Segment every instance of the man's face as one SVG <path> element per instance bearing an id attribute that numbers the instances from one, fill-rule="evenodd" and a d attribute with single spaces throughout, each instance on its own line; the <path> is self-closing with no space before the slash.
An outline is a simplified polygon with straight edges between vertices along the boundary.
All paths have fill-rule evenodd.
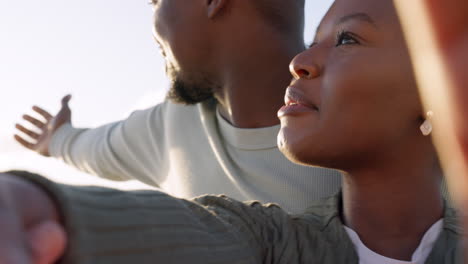
<path id="1" fill-rule="evenodd" d="M 161 49 L 166 61 L 166 72 L 172 82 L 172 86 L 168 94 L 168 98 L 178 103 L 192 104 L 200 102 L 212 97 L 213 85 L 209 80 L 207 68 L 209 53 L 208 40 L 210 36 L 207 26 L 206 6 L 203 1 L 193 0 L 153 0 L 154 18 L 154 37 Z"/>

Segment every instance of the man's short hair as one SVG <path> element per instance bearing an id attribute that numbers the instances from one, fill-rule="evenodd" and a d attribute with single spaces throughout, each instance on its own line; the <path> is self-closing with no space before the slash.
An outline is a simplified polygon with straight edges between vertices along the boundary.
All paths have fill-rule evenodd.
<path id="1" fill-rule="evenodd" d="M 304 26 L 304 10 L 305 0 L 248 0 L 253 3 L 254 7 L 267 22 L 272 25 L 280 31 L 287 34 L 292 33 L 297 33 L 302 34 Z"/>

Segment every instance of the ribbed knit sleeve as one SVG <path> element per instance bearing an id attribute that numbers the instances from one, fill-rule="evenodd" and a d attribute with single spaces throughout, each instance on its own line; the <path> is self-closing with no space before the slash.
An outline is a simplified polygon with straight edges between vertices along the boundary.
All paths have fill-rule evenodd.
<path id="1" fill-rule="evenodd" d="M 131 192 L 95 187 L 75 187 L 58 184 L 41 177 L 26 174 L 22 176 L 39 185 L 55 199 L 62 213 L 69 239 L 69 245 L 62 263 L 73 264 L 82 264 L 167 263 L 221 263 L 225 264 L 244 263 L 274 263 L 273 259 L 284 253 L 280 241 L 284 239 L 283 220 L 288 216 L 276 206 L 264 207 L 257 203 L 246 204 L 221 196 L 204 196 L 191 201 L 175 198 L 159 191 L 135 191 Z M 275 249 L 270 245 L 275 245 Z"/>
<path id="2" fill-rule="evenodd" d="M 165 148 L 165 143 L 162 139 L 164 135 L 164 123 L 161 117 L 164 105 L 162 104 L 148 109 L 133 112 L 127 119 L 91 129 L 84 129 L 76 128 L 69 124 L 65 124 L 55 132 L 49 145 L 49 152 L 53 157 L 58 158 L 80 170 L 104 178 L 117 181 L 135 179 L 154 186 L 159 186 L 165 177 L 164 173 L 158 173 L 162 170 L 161 160 L 164 155 L 161 150 Z M 162 140 L 151 140 L 154 138 Z"/>

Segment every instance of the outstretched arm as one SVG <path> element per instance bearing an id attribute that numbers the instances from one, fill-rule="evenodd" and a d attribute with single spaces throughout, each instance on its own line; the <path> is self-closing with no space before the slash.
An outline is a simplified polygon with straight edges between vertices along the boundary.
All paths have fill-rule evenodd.
<path id="1" fill-rule="evenodd" d="M 117 181 L 135 179 L 151 185 L 159 186 L 165 175 L 161 165 L 161 161 L 165 155 L 163 135 L 164 135 L 164 121 L 161 113 L 165 106 L 161 105 L 142 111 L 136 111 L 127 119 L 91 129 L 82 129 L 74 128 L 71 124 L 71 111 L 68 105 L 71 96 L 67 96 L 62 99 L 62 109 L 54 116 L 36 105 L 33 109 L 41 118 L 36 118 L 31 115 L 24 115 L 23 118 L 28 122 L 30 126 L 23 126 L 17 123 L 16 127 L 23 135 L 18 134 L 14 137 L 21 145 L 42 155 L 55 157 L 80 170 L 89 173 L 108 179 Z M 34 129 L 26 128 L 32 126 Z"/>
<path id="2" fill-rule="evenodd" d="M 409 46 L 425 107 L 434 112 L 434 138 L 448 182 L 449 189 L 460 211 L 461 220 L 464 227 L 464 233 L 468 235 L 468 102 L 468 76 L 466 72 L 468 68 L 468 2 L 464 0 L 394 0 L 398 9 Z M 468 237 L 465 237 L 465 263 L 468 263 Z"/>
<path id="3" fill-rule="evenodd" d="M 7 186 L 11 191 L 2 196 L 7 200 L 17 199 L 26 201 L 17 205 L 18 210 L 0 208 L 8 214 L 0 214 L 0 223 L 4 223 L 4 216 L 8 215 L 21 220 L 24 225 L 18 227 L 5 223 L 4 228 L 15 227 L 15 236 L 26 234 L 26 228 L 32 220 L 26 216 L 30 214 L 35 223 L 49 222 L 66 230 L 68 238 L 68 246 L 66 251 L 61 248 L 50 253 L 49 256 L 61 256 L 65 263 L 112 263 L 116 264 L 137 263 L 204 263 L 261 263 L 264 258 L 276 259 L 282 256 L 285 244 L 291 246 L 292 242 L 286 240 L 287 234 L 283 232 L 289 219 L 287 213 L 277 207 L 264 207 L 256 203 L 249 205 L 221 196 L 206 196 L 191 201 L 175 198 L 159 191 L 138 191 L 128 192 L 96 187 L 75 187 L 57 184 L 39 176 L 25 172 L 10 172 L 10 174 L 0 174 L 0 186 Z M 4 255 L 0 253 L 0 263 L 38 263 L 36 256 L 28 253 L 28 246 L 17 240 L 9 241 L 1 237 L 0 242 L 0 249 L 8 243 L 14 247 L 21 249 L 19 255 L 31 262 L 1 262 Z M 41 217 L 32 217 L 44 211 Z M 27 191 L 33 195 L 25 195 Z"/>

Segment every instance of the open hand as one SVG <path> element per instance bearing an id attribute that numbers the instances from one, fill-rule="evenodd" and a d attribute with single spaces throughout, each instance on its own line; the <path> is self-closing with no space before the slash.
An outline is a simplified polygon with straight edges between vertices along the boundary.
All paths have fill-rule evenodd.
<path id="1" fill-rule="evenodd" d="M 48 147 L 54 133 L 64 124 L 71 123 L 71 111 L 68 105 L 72 95 L 68 95 L 62 98 L 62 107 L 55 117 L 41 108 L 35 105 L 32 109 L 41 116 L 43 120 L 40 120 L 29 115 L 23 115 L 23 119 L 27 121 L 39 131 L 39 132 L 29 129 L 19 124 L 18 123 L 15 127 L 29 137 L 29 139 L 23 136 L 16 134 L 14 136 L 15 140 L 23 146 L 44 156 L 50 156 Z"/>

